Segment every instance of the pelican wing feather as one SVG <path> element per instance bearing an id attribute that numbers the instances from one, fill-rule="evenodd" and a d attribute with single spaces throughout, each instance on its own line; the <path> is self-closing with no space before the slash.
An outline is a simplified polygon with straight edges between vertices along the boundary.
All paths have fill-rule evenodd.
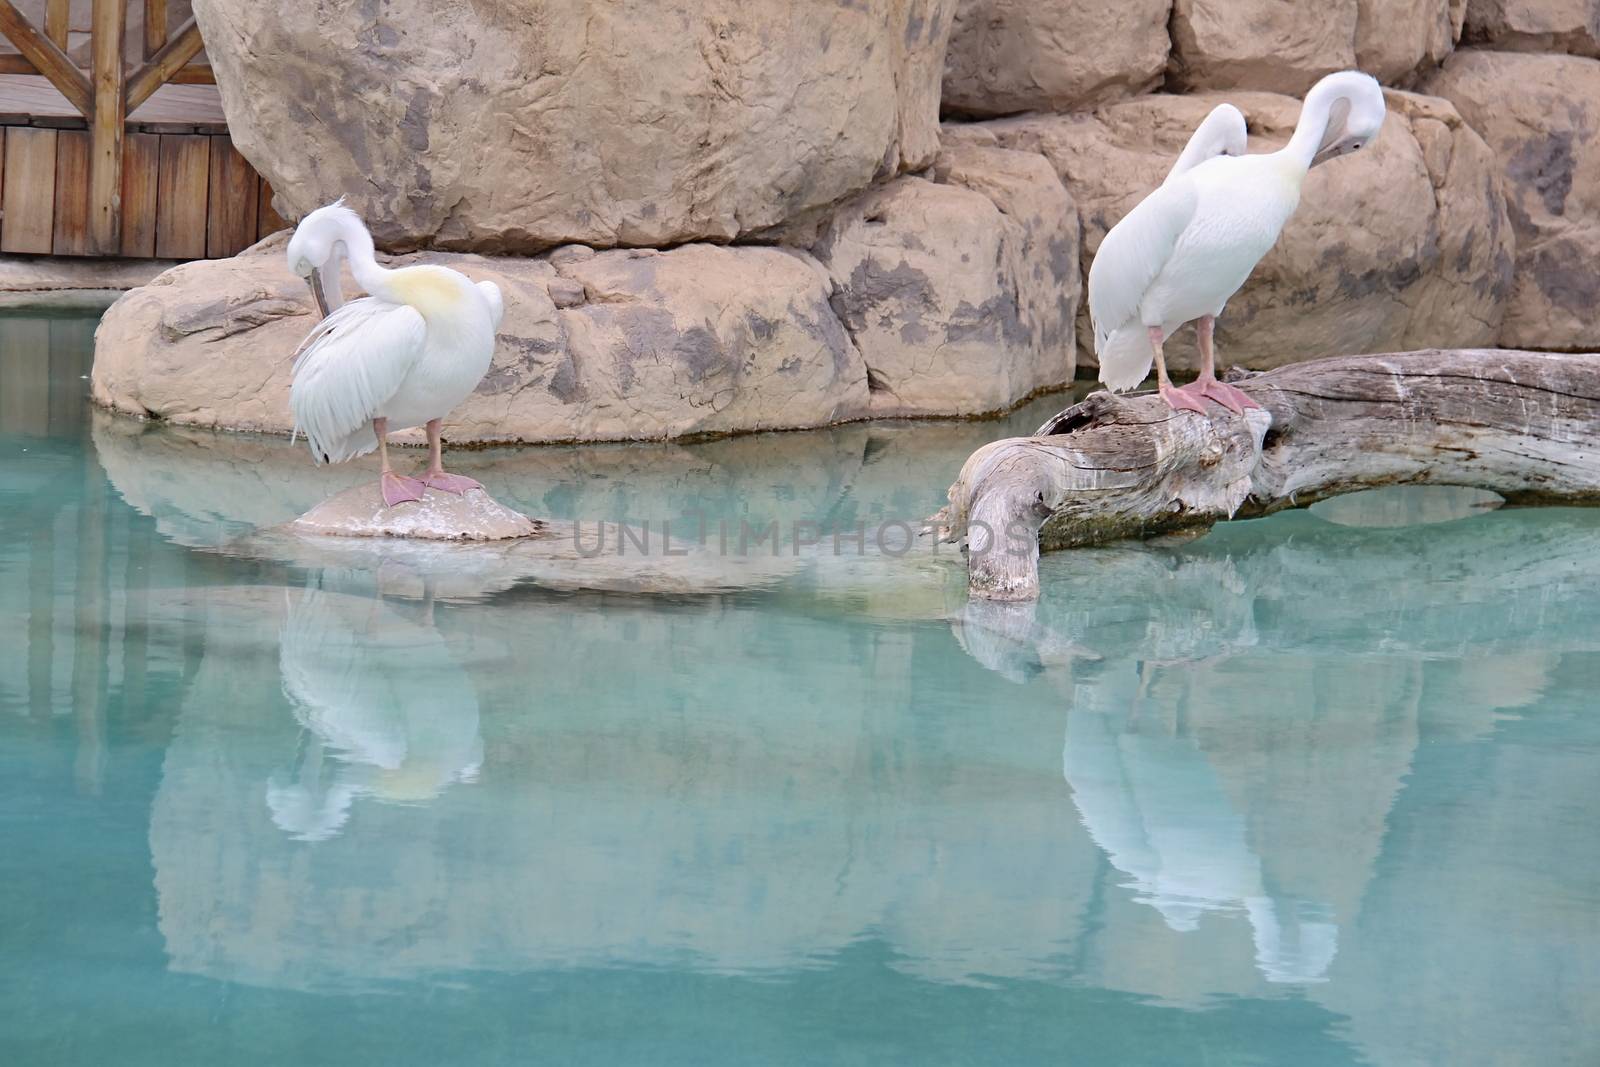
<path id="1" fill-rule="evenodd" d="M 377 412 L 396 393 L 419 360 L 424 348 L 426 329 L 424 317 L 414 308 L 369 297 L 348 302 L 331 313 L 312 330 L 295 354 L 290 403 L 297 430 L 304 430 L 316 462 L 337 462 L 371 450 L 377 442 L 367 429 Z"/>
<path id="2" fill-rule="evenodd" d="M 1144 296 L 1172 255 L 1177 242 L 1195 215 L 1197 196 L 1192 180 L 1179 179 L 1163 184 L 1133 208 L 1102 240 L 1089 271 L 1088 292 L 1097 353 L 1102 351 L 1113 332 L 1138 317 Z"/>

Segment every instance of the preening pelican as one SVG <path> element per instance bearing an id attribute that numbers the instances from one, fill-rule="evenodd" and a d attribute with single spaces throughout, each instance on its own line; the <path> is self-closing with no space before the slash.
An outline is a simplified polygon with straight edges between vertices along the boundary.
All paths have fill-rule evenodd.
<path id="1" fill-rule="evenodd" d="M 441 418 L 472 392 L 489 368 L 504 307 L 498 286 L 488 280 L 475 284 L 458 272 L 435 264 L 389 269 L 377 264 L 371 235 L 354 212 L 337 202 L 308 214 L 300 223 L 288 245 L 289 267 L 308 281 L 323 318 L 296 351 L 290 401 L 297 432 L 304 431 L 317 464 L 341 462 L 378 450 L 381 457 L 380 489 L 387 506 L 421 499 L 426 486 L 458 494 L 483 487 L 475 480 L 443 471 L 440 435 Z M 385 444 L 388 431 L 425 426 L 430 450 L 429 467 L 421 480 L 392 471 Z M 340 255 L 349 260 L 352 276 L 371 295 L 342 305 L 339 289 Z"/>
<path id="2" fill-rule="evenodd" d="M 1231 118 L 1214 110 L 1196 133 L 1163 185 L 1146 197 L 1105 236 L 1090 268 L 1088 289 L 1101 381 L 1114 391 L 1131 389 L 1145 379 L 1154 360 L 1160 394 L 1172 408 L 1205 413 L 1204 398 L 1213 399 L 1237 414 L 1256 405 L 1245 393 L 1216 380 L 1213 341 L 1214 320 L 1273 244 L 1298 204 L 1302 181 L 1311 167 L 1367 145 L 1379 131 L 1386 112 L 1380 85 L 1367 74 L 1349 70 L 1324 77 L 1307 93 L 1292 140 L 1278 152 L 1234 156 L 1225 147 L 1206 149 L 1240 133 Z M 1200 378 L 1184 388 L 1172 387 L 1161 351 L 1166 338 L 1189 321 L 1196 321 L 1201 360 Z"/>

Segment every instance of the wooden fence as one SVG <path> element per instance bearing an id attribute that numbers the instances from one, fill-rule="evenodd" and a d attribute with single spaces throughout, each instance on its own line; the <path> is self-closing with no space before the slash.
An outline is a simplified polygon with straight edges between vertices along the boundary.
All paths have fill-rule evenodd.
<path id="1" fill-rule="evenodd" d="M 40 114 L 0 107 L 0 252 L 66 255 L 195 258 L 228 256 L 285 225 L 270 208 L 271 191 L 232 145 L 224 125 L 204 122 L 129 122 L 127 117 L 168 82 L 215 84 L 209 66 L 190 64 L 204 47 L 193 17 L 169 29 L 167 0 L 142 0 L 142 62 L 132 63 L 126 53 L 128 0 L 92 0 L 89 71 L 81 70 L 67 53 L 69 0 L 46 0 L 42 33 L 10 0 L 0 0 L 0 30 L 19 53 L 0 55 L 0 74 L 43 75 L 77 114 Z"/>

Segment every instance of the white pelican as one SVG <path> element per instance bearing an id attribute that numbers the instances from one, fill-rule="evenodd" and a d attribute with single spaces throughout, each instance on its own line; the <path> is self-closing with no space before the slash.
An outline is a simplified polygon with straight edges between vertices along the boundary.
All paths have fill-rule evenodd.
<path id="1" fill-rule="evenodd" d="M 294 364 L 290 403 L 297 431 L 304 431 L 317 464 L 345 461 L 379 449 L 381 458 L 380 488 L 387 506 L 421 499 L 426 486 L 458 494 L 483 486 L 475 480 L 443 471 L 440 437 L 441 418 L 470 394 L 488 370 L 504 308 L 499 288 L 492 282 L 473 283 L 459 272 L 435 264 L 388 269 L 377 263 L 371 236 L 357 215 L 340 202 L 315 210 L 301 221 L 288 245 L 289 268 L 307 280 L 324 318 L 301 344 Z M 421 480 L 394 473 L 387 456 L 386 433 L 424 425 L 430 449 L 429 467 Z M 352 276 L 371 295 L 340 305 L 339 270 L 340 254 L 349 260 Z"/>
<path id="2" fill-rule="evenodd" d="M 1298 204 L 1301 186 L 1309 167 L 1365 146 L 1379 133 L 1386 111 L 1379 83 L 1366 74 L 1349 70 L 1324 77 L 1307 93 L 1292 140 L 1278 152 L 1250 155 L 1206 154 L 1199 136 L 1218 114 L 1209 115 L 1164 183 L 1132 209 L 1104 238 L 1089 271 L 1089 299 L 1102 384 L 1117 392 L 1139 385 L 1155 362 L 1160 394 L 1172 408 L 1205 413 L 1204 398 L 1215 400 L 1237 414 L 1256 405 L 1245 393 L 1216 380 L 1212 338 L 1215 318 L 1273 244 Z M 1196 321 L 1202 368 L 1198 379 L 1188 387 L 1172 387 L 1161 352 L 1165 339 L 1188 321 Z"/>

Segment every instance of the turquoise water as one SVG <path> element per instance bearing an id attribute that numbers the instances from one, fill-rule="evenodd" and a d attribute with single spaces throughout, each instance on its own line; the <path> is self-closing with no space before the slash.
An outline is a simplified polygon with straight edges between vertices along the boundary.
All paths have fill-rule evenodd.
<path id="1" fill-rule="evenodd" d="M 581 558 L 553 543 L 527 552 L 317 543 L 270 530 L 365 473 L 320 469 L 282 440 L 225 437 L 110 420 L 85 405 L 91 322 L 0 321 L 0 1064 L 446 1064 L 555 1063 L 1592 1064 L 1600 1061 L 1600 736 L 1600 512 L 1493 510 L 1472 493 L 1386 493 L 1223 528 L 1190 543 L 1125 546 L 1046 557 L 1039 605 L 969 605 L 950 553 L 818 550 Z M 879 528 L 928 514 L 973 446 L 1042 422 L 1059 397 L 1001 423 L 864 426 L 691 445 L 483 452 L 457 458 L 506 502 L 551 519 Z"/>

